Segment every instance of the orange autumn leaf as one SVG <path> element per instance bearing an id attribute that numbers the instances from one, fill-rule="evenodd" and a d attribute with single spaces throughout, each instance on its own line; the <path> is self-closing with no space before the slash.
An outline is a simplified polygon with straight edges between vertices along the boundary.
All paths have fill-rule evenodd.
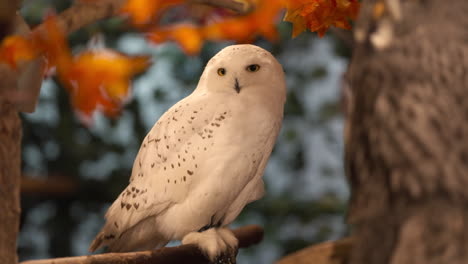
<path id="1" fill-rule="evenodd" d="M 171 6 L 185 2 L 183 0 L 128 0 L 120 10 L 121 13 L 129 15 L 131 21 L 134 25 L 139 26 L 144 25 L 150 23 L 152 19 L 157 14 L 155 13 L 161 12 Z"/>
<path id="2" fill-rule="evenodd" d="M 81 53 L 74 58 L 72 64 L 67 72 L 62 72 L 59 76 L 65 84 L 70 93 L 71 99 L 74 107 L 87 118 L 97 109 L 102 110 L 107 116 L 114 117 L 119 113 L 124 101 L 128 98 L 130 87 L 130 80 L 134 75 L 143 72 L 149 65 L 149 61 L 147 57 L 141 56 L 130 57 L 114 51 L 108 50 L 98 50 L 96 51 L 88 51 Z"/>
<path id="3" fill-rule="evenodd" d="M 145 70 L 149 64 L 148 58 L 144 57 L 130 57 L 114 51 L 106 50 L 85 51 L 73 57 L 64 37 L 53 19 L 49 19 L 45 22 L 47 29 L 48 37 L 41 39 L 51 63 L 57 67 L 57 75 L 68 91 L 73 105 L 80 113 L 86 117 L 90 117 L 93 112 L 99 109 L 103 111 L 107 116 L 114 117 L 119 113 L 124 101 L 128 96 L 132 76 Z"/>
<path id="4" fill-rule="evenodd" d="M 257 2 L 257 7 L 253 13 L 243 16 L 231 17 L 215 22 L 199 26 L 192 24 L 185 24 L 173 25 L 166 27 L 155 28 L 149 32 L 148 39 L 155 43 L 161 43 L 167 41 L 176 41 L 186 53 L 192 55 L 199 52 L 204 41 L 209 40 L 231 40 L 239 42 L 251 42 L 257 36 L 263 36 L 271 41 L 277 40 L 277 33 L 275 21 L 279 13 L 284 7 L 284 0 L 263 0 Z"/>
<path id="5" fill-rule="evenodd" d="M 65 37 L 60 30 L 53 17 L 44 21 L 47 33 L 37 36 L 38 41 L 46 54 L 50 64 L 56 66 L 58 77 L 65 87 L 69 92 L 72 103 L 76 110 L 86 118 L 90 117 L 95 110 L 102 110 L 107 116 L 114 117 L 119 113 L 124 101 L 128 96 L 130 84 L 130 80 L 132 76 L 143 71 L 149 65 L 147 57 L 131 57 L 109 50 L 85 51 L 73 57 L 66 41 Z"/>
<path id="6" fill-rule="evenodd" d="M 351 27 L 348 21 L 356 19 L 359 9 L 360 4 L 358 0 L 288 0 L 287 8 L 287 12 L 283 20 L 293 23 L 293 37 L 295 37 L 307 29 L 313 32 L 317 32 L 320 37 L 324 35 L 330 26 L 339 27 L 345 29 L 350 29 Z"/>
<path id="7" fill-rule="evenodd" d="M 49 16 L 43 23 L 45 28 L 45 32 L 32 32 L 32 38 L 37 45 L 45 55 L 48 63 L 48 68 L 56 66 L 58 75 L 68 71 L 72 63 L 73 56 L 69 47 L 66 39 L 63 33 L 58 26 L 57 22 L 55 17 Z"/>
<path id="8" fill-rule="evenodd" d="M 35 31 L 27 38 L 16 36 L 6 38 L 0 46 L 0 60 L 14 66 L 20 61 L 33 59 L 40 54 L 44 54 L 48 63 L 48 67 L 56 67 L 57 76 L 69 93 L 73 106 L 84 118 L 89 119 L 94 111 L 99 110 L 103 111 L 107 116 L 114 117 L 119 113 L 124 101 L 128 98 L 130 87 L 130 81 L 133 76 L 145 70 L 149 65 L 149 58 L 142 56 L 129 56 L 110 50 L 101 50 L 85 51 L 73 57 L 65 37 L 58 25 L 55 17 L 49 17 L 44 22 L 45 31 Z"/>
<path id="9" fill-rule="evenodd" d="M 31 40 L 21 36 L 13 35 L 14 36 L 9 36 L 5 38 L 0 45 L 0 60 L 6 63 L 14 69 L 16 69 L 20 61 L 26 61 L 30 60 L 34 58 L 38 55 L 37 47 L 31 42 Z"/>
<path id="10" fill-rule="evenodd" d="M 154 30 L 148 37 L 152 42 L 157 43 L 162 43 L 168 40 L 172 40 L 180 43 L 184 50 L 187 54 L 192 55 L 196 54 L 201 48 L 204 40 L 202 31 L 192 24 L 178 24 L 180 25 L 170 26 L 163 29 Z"/>

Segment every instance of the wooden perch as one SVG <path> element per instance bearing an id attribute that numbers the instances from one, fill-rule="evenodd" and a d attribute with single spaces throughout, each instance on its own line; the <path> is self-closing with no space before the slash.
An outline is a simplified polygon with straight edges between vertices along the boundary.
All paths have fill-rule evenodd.
<path id="1" fill-rule="evenodd" d="M 210 262 L 195 245 L 182 245 L 175 247 L 167 247 L 158 249 L 151 251 L 134 252 L 126 253 L 111 253 L 74 257 L 73 257 L 39 260 L 34 260 L 21 262 L 20 264 L 123 264 L 166 264 L 188 263 L 195 264 L 207 264 Z M 263 230 L 260 226 L 254 225 L 249 225 L 233 230 L 234 234 L 239 239 L 239 248 L 245 248 L 258 243 L 263 239 Z"/>
<path id="2" fill-rule="evenodd" d="M 327 242 L 311 246 L 293 253 L 280 259 L 276 264 L 311 264 L 309 263 L 318 264 L 344 264 L 348 262 L 352 247 L 352 238 L 346 238 L 336 241 Z"/>

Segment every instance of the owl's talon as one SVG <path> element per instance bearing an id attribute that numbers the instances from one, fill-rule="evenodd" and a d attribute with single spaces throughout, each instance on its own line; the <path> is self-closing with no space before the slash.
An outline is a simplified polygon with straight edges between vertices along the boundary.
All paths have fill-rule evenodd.
<path id="1" fill-rule="evenodd" d="M 218 264 L 236 264 L 236 258 L 235 251 L 229 250 L 228 251 L 223 253 L 220 255 L 216 257 L 215 263 Z"/>
<path id="2" fill-rule="evenodd" d="M 235 263 L 235 258 L 237 253 L 238 245 L 238 240 L 231 231 L 225 228 L 211 228 L 202 232 L 192 232 L 186 235 L 182 240 L 182 244 L 194 244 L 201 249 L 201 251 L 205 253 L 212 263 L 229 264 Z"/>

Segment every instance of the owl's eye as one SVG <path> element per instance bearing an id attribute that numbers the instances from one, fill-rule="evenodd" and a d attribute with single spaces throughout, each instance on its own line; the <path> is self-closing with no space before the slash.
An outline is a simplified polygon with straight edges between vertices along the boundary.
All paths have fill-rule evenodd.
<path id="1" fill-rule="evenodd" d="M 226 74 L 226 70 L 223 68 L 219 68 L 217 71 L 218 75 L 220 76 L 224 76 Z"/>
<path id="2" fill-rule="evenodd" d="M 247 65 L 246 70 L 249 72 L 257 72 L 260 68 L 261 67 L 257 64 L 252 64 L 248 66 Z"/>

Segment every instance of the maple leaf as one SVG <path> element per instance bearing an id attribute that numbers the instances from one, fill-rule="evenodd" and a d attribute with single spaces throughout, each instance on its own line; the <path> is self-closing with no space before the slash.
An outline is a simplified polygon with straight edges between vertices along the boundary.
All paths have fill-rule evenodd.
<path id="1" fill-rule="evenodd" d="M 287 7 L 287 12 L 283 20 L 293 23 L 293 31 L 292 36 L 295 37 L 307 29 L 313 32 L 317 32 L 320 37 L 324 35 L 331 25 L 345 29 L 351 29 L 351 26 L 348 20 L 352 20 L 356 19 L 359 9 L 360 4 L 358 0 L 288 0 Z"/>

